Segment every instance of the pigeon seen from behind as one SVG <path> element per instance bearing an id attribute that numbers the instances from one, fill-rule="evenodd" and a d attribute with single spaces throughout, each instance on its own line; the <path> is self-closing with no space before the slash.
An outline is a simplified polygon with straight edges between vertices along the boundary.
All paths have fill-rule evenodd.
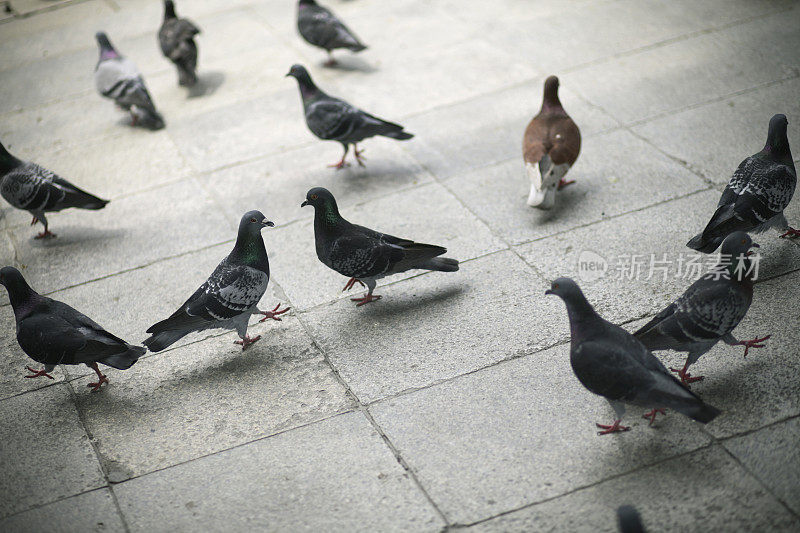
<path id="1" fill-rule="evenodd" d="M 733 232 L 740 231 L 760 233 L 770 228 L 786 231 L 780 237 L 798 237 L 800 231 L 790 227 L 784 215 L 784 210 L 789 204 L 796 188 L 797 178 L 787 136 L 787 119 L 785 115 L 777 114 L 770 119 L 766 144 L 762 150 L 741 162 L 722 194 L 716 211 L 704 230 L 689 241 L 686 246 L 704 253 L 710 253 L 717 249 L 724 239 Z"/>
<path id="2" fill-rule="evenodd" d="M 526 171 L 531 183 L 530 193 L 527 201 L 528 205 L 542 209 L 549 209 L 554 206 L 556 191 L 574 182 L 563 180 L 566 174 L 578 157 L 581 144 L 581 135 L 577 126 L 564 109 L 558 97 L 559 79 L 555 76 L 549 76 L 545 82 L 541 109 L 528 125 L 525 131 L 523 141 L 523 155 Z"/>
<path id="3" fill-rule="evenodd" d="M 99 370 L 98 363 L 122 370 L 130 368 L 146 351 L 144 347 L 131 345 L 103 329 L 100 325 L 65 303 L 40 295 L 29 286 L 20 272 L 15 268 L 6 266 L 0 270 L 0 284 L 6 287 L 15 317 L 18 343 L 24 352 L 33 360 L 44 365 L 42 370 L 25 367 L 32 373 L 25 378 L 47 377 L 54 380 L 50 374 L 57 364 L 75 365 L 85 364 L 96 372 L 99 381 L 87 385 L 95 391 L 99 390 L 103 383 L 108 383 L 108 378 Z"/>
<path id="4" fill-rule="evenodd" d="M 211 329 L 235 329 L 241 340 L 234 342 L 241 345 L 243 350 L 260 339 L 260 335 L 252 338 L 247 335 L 248 321 L 252 314 L 265 315 L 261 322 L 268 319 L 281 320 L 280 315 L 290 309 L 279 310 L 280 304 L 271 311 L 260 311 L 257 306 L 265 292 L 269 281 L 269 263 L 261 232 L 262 228 L 275 226 L 260 211 L 251 211 L 244 214 L 240 222 L 236 243 L 228 256 L 219 264 L 211 275 L 180 308 L 168 318 L 153 325 L 146 331 L 152 335 L 143 342 L 153 353 L 163 350 L 189 333 Z"/>
<path id="5" fill-rule="evenodd" d="M 360 52 L 366 48 L 354 34 L 328 9 L 317 4 L 315 0 L 299 0 L 297 12 L 297 24 L 298 30 L 303 39 L 312 45 L 326 50 L 329 58 L 325 65 L 332 66 L 337 63 L 332 54 L 332 50 L 343 48 L 356 52 Z"/>
<path id="6" fill-rule="evenodd" d="M 416 269 L 446 272 L 459 271 L 459 264 L 457 260 L 440 256 L 448 251 L 445 247 L 419 243 L 385 234 L 349 222 L 340 215 L 334 196 L 326 189 L 319 187 L 310 190 L 301 206 L 312 205 L 315 210 L 314 228 L 316 253 L 322 263 L 350 279 L 342 290 L 349 290 L 357 282 L 368 287 L 368 293 L 362 297 L 353 299 L 359 307 L 382 297 L 373 293 L 378 279 L 394 274 Z"/>
<path id="7" fill-rule="evenodd" d="M 683 369 L 673 369 L 685 384 L 701 380 L 702 376 L 692 377 L 686 370 L 721 340 L 728 345 L 745 345 L 745 357 L 750 347 L 764 347 L 761 343 L 771 336 L 743 341 L 737 340 L 732 333 L 747 313 L 753 298 L 753 275 L 755 271 L 748 255 L 751 248 L 758 247 L 745 232 L 738 231 L 727 236 L 722 245 L 720 263 L 692 284 L 679 298 L 664 309 L 634 334 L 650 351 L 669 350 L 689 352 Z"/>
<path id="8" fill-rule="evenodd" d="M 630 429 L 620 424 L 627 403 L 652 410 L 643 416 L 649 418 L 652 425 L 658 412 L 664 414 L 664 408 L 671 408 L 701 423 L 708 423 L 721 413 L 716 408 L 709 406 L 671 375 L 659 360 L 635 337 L 620 327 L 608 322 L 598 315 L 575 282 L 569 278 L 558 278 L 545 293 L 560 296 L 565 303 L 569 317 L 571 336 L 570 361 L 576 377 L 590 392 L 605 397 L 615 412 L 616 418 L 611 425 L 596 424 L 602 435 Z"/>
<path id="9" fill-rule="evenodd" d="M 367 138 L 378 135 L 400 140 L 412 139 L 413 135 L 404 131 L 402 126 L 383 120 L 358 109 L 344 101 L 327 95 L 315 85 L 306 69 L 300 65 L 293 65 L 287 75 L 293 77 L 297 80 L 303 104 L 306 123 L 311 132 L 320 139 L 336 141 L 342 144 L 344 153 L 340 161 L 330 166 L 340 169 L 346 165 L 345 161 L 350 145 L 354 146 L 355 156 L 359 165 L 363 166 L 363 150 L 358 150 L 357 143 Z"/>
<path id="10" fill-rule="evenodd" d="M 0 195 L 15 208 L 29 211 L 33 217 L 31 225 L 41 222 L 44 226 L 44 231 L 36 236 L 37 239 L 55 237 L 49 230 L 48 223 L 45 213 L 59 211 L 72 207 L 94 210 L 102 209 L 108 202 L 86 192 L 48 170 L 32 162 L 26 162 L 18 159 L 9 153 L 4 146 L 0 143 Z"/>
<path id="11" fill-rule="evenodd" d="M 175 12 L 174 2 L 170 0 L 164 0 L 164 19 L 158 33 L 158 39 L 160 47 L 164 56 L 176 65 L 178 72 L 180 86 L 193 87 L 197 81 L 196 69 L 197 63 L 198 49 L 193 37 L 201 32 L 199 28 L 189 20 L 182 18 L 178 18 Z"/>
<path id="12" fill-rule="evenodd" d="M 120 55 L 111 44 L 106 34 L 102 32 L 97 32 L 96 37 L 100 50 L 100 55 L 94 74 L 95 82 L 98 92 L 104 97 L 113 99 L 118 106 L 131 114 L 132 124 L 155 130 L 164 127 L 164 120 L 155 107 L 142 77 L 135 64 L 130 60 Z"/>

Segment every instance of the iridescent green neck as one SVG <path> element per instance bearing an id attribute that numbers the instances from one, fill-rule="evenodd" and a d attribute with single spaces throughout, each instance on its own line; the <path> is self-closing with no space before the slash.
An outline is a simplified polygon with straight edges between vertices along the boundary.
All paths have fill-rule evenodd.
<path id="1" fill-rule="evenodd" d="M 330 202 L 325 202 L 322 207 L 321 212 L 321 218 L 323 222 L 327 225 L 333 226 L 337 225 L 341 218 L 337 207 L 334 203 Z"/>

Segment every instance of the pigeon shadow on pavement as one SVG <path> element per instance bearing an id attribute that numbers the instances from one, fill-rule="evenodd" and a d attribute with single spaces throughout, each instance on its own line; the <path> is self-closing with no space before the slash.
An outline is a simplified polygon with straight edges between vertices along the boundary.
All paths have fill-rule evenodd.
<path id="1" fill-rule="evenodd" d="M 225 82 L 226 77 L 223 71 L 202 72 L 198 77 L 197 83 L 189 89 L 188 98 L 195 98 L 214 94 L 221 85 Z"/>
<path id="2" fill-rule="evenodd" d="M 90 227 L 62 226 L 53 226 L 56 238 L 40 239 L 34 239 L 35 233 L 32 233 L 29 238 L 33 247 L 44 248 L 59 248 L 78 244 L 84 246 L 88 243 L 96 243 L 100 246 L 104 246 L 103 241 L 108 241 L 120 239 L 127 233 L 121 229 L 106 229 Z M 88 250 L 82 250 L 84 254 Z"/>
<path id="3" fill-rule="evenodd" d="M 362 59 L 355 56 L 343 56 L 336 58 L 336 63 L 332 64 L 327 63 L 327 61 L 320 63 L 320 67 L 332 70 L 347 71 L 358 71 L 368 73 L 376 72 L 378 69 Z"/>
<path id="4" fill-rule="evenodd" d="M 535 221 L 536 225 L 543 224 L 569 216 L 580 208 L 580 205 L 588 193 L 588 187 L 581 188 L 580 184 L 576 183 L 564 190 L 556 193 L 556 199 L 553 208 L 548 210 L 544 210 L 533 207 L 528 207 L 535 212 Z M 526 192 L 525 197 L 528 197 Z"/>
<path id="5" fill-rule="evenodd" d="M 395 317 L 402 319 L 409 311 L 413 311 L 423 308 L 426 314 L 433 315 L 446 311 L 444 307 L 437 309 L 438 304 L 446 305 L 447 301 L 464 293 L 470 288 L 461 284 L 453 284 L 447 287 L 433 290 L 427 289 L 418 290 L 409 289 L 407 294 L 400 298 L 388 294 L 385 299 L 365 305 L 362 310 L 369 313 L 372 318 L 391 319 Z M 360 297 L 362 293 L 354 293 L 349 297 Z M 376 288 L 376 294 L 381 294 L 381 286 Z M 356 305 L 349 301 L 345 305 Z"/>

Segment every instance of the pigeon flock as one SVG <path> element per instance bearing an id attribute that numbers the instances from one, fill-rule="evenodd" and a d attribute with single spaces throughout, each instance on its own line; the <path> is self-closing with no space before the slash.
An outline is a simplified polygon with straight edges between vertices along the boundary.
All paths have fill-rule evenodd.
<path id="1" fill-rule="evenodd" d="M 703 377 L 690 375 L 688 368 L 720 341 L 732 346 L 760 348 L 770 335 L 740 341 L 731 333 L 745 317 L 755 294 L 750 253 L 758 246 L 748 233 L 760 233 L 776 227 L 784 238 L 796 238 L 800 231 L 790 227 L 784 213 L 796 189 L 797 177 L 787 137 L 787 117 L 778 113 L 770 118 L 764 149 L 742 161 L 733 174 L 707 226 L 686 245 L 702 253 L 712 253 L 721 247 L 719 263 L 689 286 L 684 293 L 633 334 L 599 316 L 574 279 L 557 278 L 546 293 L 560 297 L 566 306 L 571 336 L 570 361 L 575 376 L 586 389 L 608 401 L 615 415 L 610 424 L 597 424 L 601 435 L 628 431 L 622 420 L 627 405 L 642 408 L 651 424 L 669 408 L 705 425 L 722 412 L 704 401 L 688 387 Z M 242 215 L 234 247 L 202 284 L 172 315 L 150 326 L 144 347 L 132 345 L 108 332 L 91 319 L 66 304 L 36 293 L 18 270 L 10 266 L 0 269 L 0 283 L 6 287 L 15 316 L 19 346 L 30 358 L 44 366 L 25 378 L 48 377 L 56 365 L 86 365 L 96 372 L 98 381 L 89 385 L 96 392 L 108 381 L 97 363 L 124 370 L 133 366 L 147 351 L 160 352 L 190 333 L 211 329 L 235 329 L 243 351 L 261 338 L 248 336 L 248 321 L 253 314 L 279 321 L 288 308 L 262 311 L 258 307 L 270 280 L 269 262 L 261 231 L 275 224 L 255 209 Z M 446 247 L 420 243 L 353 224 L 342 217 L 333 194 L 323 187 L 309 189 L 301 205 L 314 208 L 314 234 L 316 255 L 323 264 L 348 278 L 344 292 L 359 284 L 368 292 L 352 300 L 360 307 L 382 298 L 374 293 L 378 279 L 413 269 L 457 273 L 460 261 L 445 256 Z M 545 80 L 541 108 L 523 132 L 523 163 L 531 188 L 526 204 L 539 209 L 552 209 L 559 191 L 573 182 L 564 178 L 581 153 L 581 131 L 559 101 L 559 79 L 552 75 Z M 319 139 L 340 142 L 345 153 L 332 167 L 344 169 L 351 145 L 358 165 L 364 166 L 363 150 L 357 144 L 376 135 L 404 141 L 414 137 L 400 125 L 378 118 L 318 88 L 305 66 L 294 64 L 287 73 L 298 83 L 307 128 Z M 11 206 L 28 212 L 45 227 L 36 239 L 53 238 L 45 214 L 69 208 L 100 210 L 108 203 L 35 163 L 18 160 L 0 144 L 0 193 Z M 130 114 L 132 125 L 156 130 L 167 126 L 135 64 L 116 50 L 104 32 L 96 33 L 99 56 L 94 75 L 97 91 Z M 344 48 L 356 53 L 367 48 L 331 11 L 312 0 L 297 1 L 297 31 L 306 42 L 327 52 L 329 65 L 336 64 L 332 51 Z M 165 0 L 163 21 L 157 35 L 162 54 L 177 67 L 179 86 L 191 87 L 197 83 L 198 46 L 194 39 L 201 31 L 193 22 L 177 16 L 173 0 Z M 667 350 L 688 353 L 684 367 L 668 369 L 652 352 Z M 642 530 L 634 509 L 620 509 L 620 523 L 634 523 L 628 530 Z"/>

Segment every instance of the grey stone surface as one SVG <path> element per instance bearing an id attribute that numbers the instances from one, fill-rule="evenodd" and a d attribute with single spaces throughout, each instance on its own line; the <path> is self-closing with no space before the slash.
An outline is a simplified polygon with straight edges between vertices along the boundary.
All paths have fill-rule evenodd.
<path id="1" fill-rule="evenodd" d="M 541 501 L 705 445 L 710 441 L 698 424 L 675 413 L 659 419 L 652 428 L 641 417 L 644 409 L 630 408 L 623 422 L 631 426 L 631 431 L 610 436 L 597 436 L 595 423 L 609 424 L 615 415 L 606 401 L 584 389 L 572 372 L 569 361 L 569 345 L 560 346 L 497 365 L 414 394 L 391 399 L 370 407 L 370 411 L 446 515 L 455 523 L 466 524 L 534 502 Z"/>
<path id="2" fill-rule="evenodd" d="M 795 418 L 765 428 L 761 431 L 724 441 L 723 445 L 756 477 L 796 513 L 800 513 L 800 451 L 797 446 L 800 436 L 800 419 Z"/>
<path id="3" fill-rule="evenodd" d="M 15 515 L 0 521 L 0 528 L 9 532 L 27 532 L 46 531 L 54 533 L 69 533 L 80 531 L 101 533 L 110 532 L 121 532 L 125 529 L 111 494 L 107 488 L 88 492 Z"/>
<path id="4" fill-rule="evenodd" d="M 502 532 L 544 531 L 617 532 L 616 507 L 629 503 L 639 510 L 646 531 L 684 531 L 691 532 L 726 531 L 732 528 L 738 531 L 796 531 L 800 522 L 782 506 L 772 499 L 766 490 L 716 445 L 573 493 L 559 499 L 539 504 L 468 529 L 468 531 Z M 728 505 L 729 501 L 735 501 L 737 505 Z"/>
<path id="5" fill-rule="evenodd" d="M 344 531 L 438 531 L 443 524 L 360 412 L 354 412 L 127 482 L 114 487 L 132 531 L 152 531 L 167 522 L 179 530 L 246 531 L 262 529 L 315 531 L 332 528 Z"/>
<path id="6" fill-rule="evenodd" d="M 343 388 L 335 379 L 331 370 L 295 318 L 289 317 L 280 322 L 258 324 L 248 330 L 251 335 L 262 335 L 262 339 L 243 352 L 233 341 L 238 338 L 233 333 L 146 357 L 128 371 L 104 370 L 112 383 L 100 393 L 92 393 L 85 386 L 94 376 L 87 376 L 73 382 L 78 394 L 77 403 L 84 415 L 88 430 L 94 438 L 110 480 L 116 482 L 203 456 L 320 419 L 350 407 Z"/>
<path id="7" fill-rule="evenodd" d="M 402 238 L 447 247 L 447 255 L 462 261 L 493 252 L 506 246 L 492 235 L 484 224 L 473 219 L 467 210 L 439 184 L 430 184 L 387 196 L 349 208 L 343 208 L 340 213 L 351 222 Z M 360 285 L 344 296 L 341 290 L 348 279 L 320 262 L 315 253 L 313 218 L 306 219 L 268 234 L 271 246 L 277 251 L 272 257 L 272 268 L 276 279 L 292 302 L 301 310 L 338 298 L 351 297 L 359 294 Z M 431 273 L 440 283 L 449 285 L 461 277 L 459 273 Z M 405 278 L 418 275 L 426 271 L 412 270 L 378 281 L 383 285 Z M 313 208 L 305 207 L 303 213 L 308 217 L 313 217 Z M 292 204 L 299 206 L 306 197 L 303 193 Z M 331 190 L 335 195 L 339 188 L 335 187 Z"/>
<path id="8" fill-rule="evenodd" d="M 596 140 L 585 142 L 580 157 L 566 177 L 577 182 L 557 193 L 556 204 L 553 209 L 548 211 L 532 208 L 525 204 L 531 185 L 520 156 L 500 164 L 471 171 L 447 181 L 445 185 L 498 234 L 513 245 L 561 232 L 688 194 L 708 187 L 704 181 L 630 133 L 620 130 L 597 136 Z"/>
<path id="9" fill-rule="evenodd" d="M 100 487 L 106 484 L 88 438 L 80 422 L 77 410 L 66 385 L 56 385 L 4 400 L 0 404 L 4 414 L 4 422 L 0 430 L 0 455 L 3 459 L 3 474 L 0 478 L 0 517 L 4 517 L 75 494 Z"/>

